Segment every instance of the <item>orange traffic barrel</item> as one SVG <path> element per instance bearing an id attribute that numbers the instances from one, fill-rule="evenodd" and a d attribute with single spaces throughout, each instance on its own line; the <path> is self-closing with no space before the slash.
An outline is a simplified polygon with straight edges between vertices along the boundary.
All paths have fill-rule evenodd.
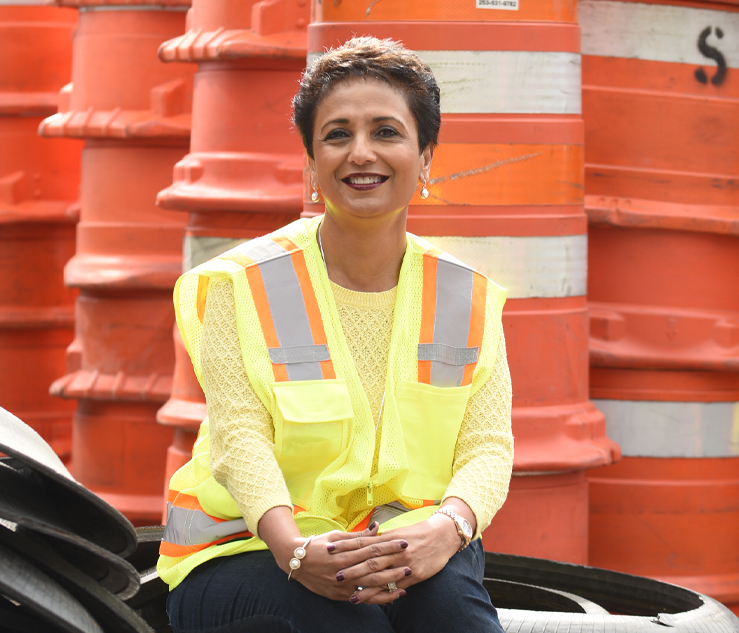
<path id="1" fill-rule="evenodd" d="M 49 385 L 64 370 L 65 350 L 73 338 L 75 292 L 63 286 L 63 266 L 74 254 L 76 213 L 70 208 L 76 199 L 81 145 L 78 141 L 63 139 L 48 141 L 38 138 L 37 129 L 41 119 L 57 111 L 59 89 L 68 81 L 72 55 L 71 34 L 77 18 L 76 12 L 24 3 L 24 6 L 0 5 L 0 140 L 0 359 L 0 405 L 21 417 L 45 439 L 66 462 L 70 459 L 73 405 L 48 396 Z"/>
<path id="2" fill-rule="evenodd" d="M 72 82 L 62 90 L 61 112 L 45 120 L 39 130 L 43 136 L 85 138 L 80 185 L 80 213 L 76 253 L 65 269 L 65 284 L 80 291 L 76 306 L 76 339 L 69 349 L 67 374 L 52 385 L 54 395 L 77 400 L 73 438 L 73 472 L 79 481 L 111 503 L 136 524 L 159 522 L 163 500 L 161 482 L 172 431 L 156 423 L 156 412 L 170 394 L 174 359 L 170 336 L 174 322 L 170 291 L 180 271 L 184 217 L 155 207 L 156 193 L 169 183 L 172 167 L 188 149 L 193 72 L 188 66 L 164 66 L 157 58 L 158 45 L 184 30 L 186 6 L 148 2 L 120 3 L 92 1 L 71 3 L 80 8 L 74 40 Z"/>
<path id="3" fill-rule="evenodd" d="M 175 362 L 170 397 L 157 414 L 158 423 L 173 428 L 173 440 L 167 451 L 164 480 L 165 495 L 169 488 L 169 482 L 173 474 L 191 459 L 193 446 L 201 423 L 207 416 L 206 400 L 193 368 L 190 358 L 175 323 L 173 331 Z M 166 523 L 166 497 L 163 506 L 162 523 Z"/>
<path id="4" fill-rule="evenodd" d="M 194 0 L 189 32 L 162 45 L 158 54 L 163 61 L 197 62 L 198 66 L 193 101 L 191 152 L 175 166 L 173 184 L 158 195 L 159 207 L 190 212 L 185 245 L 186 256 L 202 261 L 232 245 L 231 240 L 253 238 L 285 225 L 297 218 L 302 207 L 302 185 L 303 159 L 299 135 L 289 125 L 292 97 L 305 64 L 308 6 L 304 0 L 283 3 L 230 0 Z"/>
<path id="5" fill-rule="evenodd" d="M 606 416 L 608 435 L 622 445 L 623 462 L 590 473 L 590 563 L 686 585 L 739 609 L 739 291 L 739 223 L 737 178 L 739 174 L 739 87 L 734 79 L 739 63 L 739 6 L 702 2 L 648 3 L 584 0 L 579 4 L 583 35 L 583 105 L 586 146 L 586 208 L 589 219 L 589 273 L 591 396 Z"/>
<path id="6" fill-rule="evenodd" d="M 580 32 L 576 22 L 576 3 L 505 0 L 467 2 L 314 2 L 314 20 L 308 28 L 309 58 L 356 35 L 390 36 L 416 51 L 433 69 L 441 88 L 442 128 L 431 171 L 428 200 L 413 197 L 409 211 L 408 228 L 475 267 L 509 290 L 503 317 L 513 388 L 513 430 L 516 441 L 513 478 L 508 499 L 483 536 L 485 549 L 583 563 L 587 561 L 588 544 L 587 469 L 612 462 L 619 450 L 606 436 L 603 416 L 588 399 L 588 317 L 586 301 L 587 222 L 583 207 L 583 129 L 580 92 Z M 320 213 L 321 206 L 305 201 L 305 215 Z"/>
<path id="7" fill-rule="evenodd" d="M 291 99 L 297 88 L 306 57 L 306 28 L 310 10 L 306 0 L 286 2 L 262 2 L 238 0 L 194 0 L 188 33 L 162 44 L 158 54 L 164 62 L 197 62 L 193 100 L 191 151 L 174 168 L 174 182 L 160 193 L 156 201 L 160 207 L 189 213 L 184 244 L 184 269 L 190 269 L 246 239 L 257 237 L 298 219 L 302 206 L 303 153 L 299 134 L 290 128 Z M 188 460 L 199 424 L 204 417 L 204 399 L 178 333 L 175 333 L 176 365 L 172 397 L 159 414 L 160 423 L 175 427 L 175 440 L 169 450 L 165 483 Z"/>

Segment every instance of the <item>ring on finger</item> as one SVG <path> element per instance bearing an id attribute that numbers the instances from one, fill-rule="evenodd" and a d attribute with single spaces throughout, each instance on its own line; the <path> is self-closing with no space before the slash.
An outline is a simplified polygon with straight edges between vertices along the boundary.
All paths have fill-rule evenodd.
<path id="1" fill-rule="evenodd" d="M 365 589 L 365 587 L 363 586 L 357 586 L 355 590 L 355 593 L 357 593 Z"/>
<path id="2" fill-rule="evenodd" d="M 397 590 L 397 586 L 395 582 L 391 581 L 387 583 L 388 591 L 392 593 L 393 592 Z"/>

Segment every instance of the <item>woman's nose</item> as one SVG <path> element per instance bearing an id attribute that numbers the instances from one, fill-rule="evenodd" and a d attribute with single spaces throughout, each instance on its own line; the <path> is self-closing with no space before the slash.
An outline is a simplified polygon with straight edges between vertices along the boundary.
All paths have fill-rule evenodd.
<path id="1" fill-rule="evenodd" d="M 354 138 L 350 148 L 350 153 L 348 157 L 349 162 L 360 165 L 375 161 L 375 153 L 370 139 L 363 135 L 356 135 Z"/>

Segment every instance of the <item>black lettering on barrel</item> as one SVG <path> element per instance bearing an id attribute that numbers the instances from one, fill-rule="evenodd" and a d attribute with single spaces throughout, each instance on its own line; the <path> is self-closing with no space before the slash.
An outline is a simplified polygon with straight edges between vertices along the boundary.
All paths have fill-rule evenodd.
<path id="1" fill-rule="evenodd" d="M 699 50 L 704 57 L 714 60 L 717 64 L 718 68 L 716 72 L 710 80 L 712 84 L 717 86 L 722 84 L 725 80 L 727 72 L 727 67 L 725 58 L 719 50 L 707 43 L 707 38 L 711 35 L 712 27 L 708 26 L 700 34 L 697 44 Z M 704 84 L 708 84 L 708 77 L 702 66 L 695 71 L 695 76 L 698 81 Z M 721 28 L 715 27 L 716 35 L 720 40 L 724 34 Z"/>

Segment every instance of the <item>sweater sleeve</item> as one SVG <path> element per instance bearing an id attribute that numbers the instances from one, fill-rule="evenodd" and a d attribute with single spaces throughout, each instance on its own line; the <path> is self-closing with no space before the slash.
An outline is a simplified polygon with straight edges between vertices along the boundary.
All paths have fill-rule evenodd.
<path id="1" fill-rule="evenodd" d="M 285 481 L 274 454 L 274 429 L 271 416 L 257 396 L 250 383 L 243 364 L 236 325 L 235 305 L 231 283 L 227 280 L 211 280 L 204 317 L 201 350 L 203 378 L 210 432 L 210 469 L 216 481 L 226 488 L 234 499 L 251 532 L 257 534 L 258 522 L 266 511 L 277 506 L 292 506 Z"/>
<path id="2" fill-rule="evenodd" d="M 487 381 L 469 400 L 460 430 L 455 450 L 452 479 L 443 498 L 457 497 L 466 502 L 474 512 L 477 522 L 476 538 L 488 526 L 506 498 L 512 471 L 513 453 L 513 438 L 511 428 L 511 408 L 512 396 L 510 376 L 507 360 L 502 325 L 499 321 L 500 339 L 493 371 Z"/>

